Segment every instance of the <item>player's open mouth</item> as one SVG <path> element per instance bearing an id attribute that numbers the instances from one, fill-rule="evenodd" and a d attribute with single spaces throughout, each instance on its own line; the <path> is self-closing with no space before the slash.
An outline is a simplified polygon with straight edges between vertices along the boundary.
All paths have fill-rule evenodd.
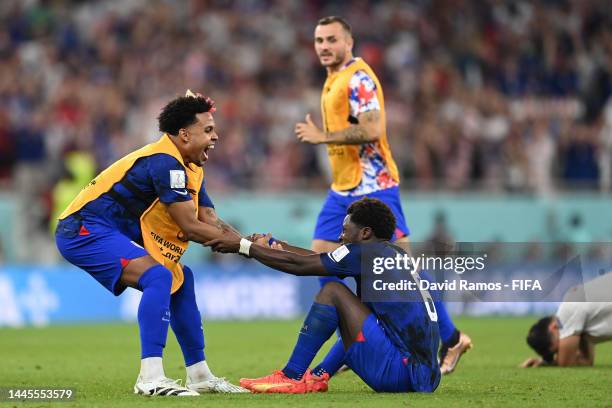
<path id="1" fill-rule="evenodd" d="M 202 152 L 202 156 L 203 160 L 204 161 L 208 160 L 208 152 L 211 150 L 213 150 L 215 145 L 213 144 L 209 144 L 211 145 L 206 146 Z"/>

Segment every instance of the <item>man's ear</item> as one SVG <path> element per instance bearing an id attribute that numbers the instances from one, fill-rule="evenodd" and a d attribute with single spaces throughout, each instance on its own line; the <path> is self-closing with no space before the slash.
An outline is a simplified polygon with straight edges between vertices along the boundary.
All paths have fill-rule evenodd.
<path id="1" fill-rule="evenodd" d="M 178 137 L 182 142 L 187 143 L 191 140 L 191 136 L 189 132 L 184 128 L 180 128 L 178 133 Z"/>
<path id="2" fill-rule="evenodd" d="M 555 316 L 551 321 L 549 325 L 549 330 L 557 330 L 559 329 L 559 325 L 557 320 Z"/>
<path id="3" fill-rule="evenodd" d="M 361 231 L 362 239 L 365 240 L 372 238 L 373 234 L 373 232 L 371 228 L 369 227 L 364 227 Z"/>

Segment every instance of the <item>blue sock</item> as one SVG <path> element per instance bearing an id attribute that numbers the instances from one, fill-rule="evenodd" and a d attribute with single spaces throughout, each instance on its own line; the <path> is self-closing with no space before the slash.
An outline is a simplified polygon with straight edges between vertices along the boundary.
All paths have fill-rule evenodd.
<path id="1" fill-rule="evenodd" d="M 193 273 L 190 268 L 183 266 L 184 281 L 180 289 L 173 294 L 170 301 L 171 320 L 170 323 L 182 351 L 186 367 L 205 360 L 204 349 L 205 344 L 201 318 L 196 301 L 194 287 L 194 280 Z"/>
<path id="2" fill-rule="evenodd" d="M 327 372 L 330 376 L 332 376 L 337 372 L 344 362 L 345 354 L 344 346 L 341 338 L 336 341 L 336 342 L 325 357 L 323 361 L 312 370 L 313 374 L 320 376 Z"/>
<path id="3" fill-rule="evenodd" d="M 296 380 L 300 380 L 321 347 L 332 335 L 338 326 L 338 317 L 336 308 L 333 306 L 314 302 L 305 320 L 292 354 L 283 371 L 286 376 Z"/>
<path id="4" fill-rule="evenodd" d="M 452 320 L 448 313 L 444 302 L 440 301 L 435 301 L 434 303 L 436 308 L 438 319 L 438 324 L 439 328 L 440 336 L 442 343 L 448 343 L 452 339 L 456 329 Z"/>
<path id="5" fill-rule="evenodd" d="M 326 277 L 320 277 L 318 278 L 321 289 L 322 288 L 329 282 L 337 282 L 342 284 L 346 286 L 346 282 L 342 279 L 338 277 L 334 276 L 328 276 Z M 339 340 L 341 340 L 341 334 L 339 328 L 336 330 L 336 334 Z"/>
<path id="6" fill-rule="evenodd" d="M 141 358 L 154 357 L 162 357 L 164 347 L 165 347 L 170 317 L 169 302 L 170 304 L 170 294 L 172 282 L 172 276 L 169 270 L 159 264 L 150 268 L 142 274 L 138 282 L 138 288 L 143 292 L 138 309 L 138 321 L 140 330 L 141 344 L 142 349 Z"/>
<path id="7" fill-rule="evenodd" d="M 442 298 L 441 293 L 437 290 L 429 291 L 432 296 L 438 317 L 438 322 L 440 337 L 443 344 L 445 344 L 452 340 L 456 331 L 455 326 L 448 312 L 444 303 L 441 299 Z M 420 271 L 420 278 L 431 282 L 436 282 L 427 271 Z"/>

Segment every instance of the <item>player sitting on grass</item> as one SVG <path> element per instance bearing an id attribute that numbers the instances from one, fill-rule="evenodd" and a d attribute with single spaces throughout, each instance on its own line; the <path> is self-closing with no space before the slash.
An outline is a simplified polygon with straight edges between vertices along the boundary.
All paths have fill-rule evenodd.
<path id="1" fill-rule="evenodd" d="M 220 252 L 240 253 L 249 256 L 270 267 L 298 276 L 324 276 L 353 277 L 357 283 L 357 296 L 342 283 L 334 281 L 327 282 L 317 295 L 304 322 L 291 357 L 284 368 L 268 376 L 256 379 L 242 379 L 240 384 L 254 392 L 281 393 L 326 392 L 329 379 L 344 362 L 367 384 L 377 392 L 432 392 L 438 387 L 441 375 L 436 354 L 439 342 L 437 317 L 433 301 L 427 291 L 413 293 L 411 300 L 363 302 L 360 298 L 361 291 L 362 255 L 369 254 L 376 257 L 394 257 L 404 250 L 389 243 L 395 229 L 395 217 L 387 205 L 378 199 L 363 198 L 351 204 L 344 220 L 341 238 L 343 245 L 333 252 L 320 254 L 283 243 L 268 248 L 245 239 L 226 237 L 211 240 L 205 244 Z M 342 361 L 328 357 L 311 371 L 307 369 L 321 347 L 334 333 L 339 326 L 345 352 Z M 418 280 L 419 276 L 393 269 L 385 272 L 390 277 Z"/>
<path id="2" fill-rule="evenodd" d="M 542 358 L 532 357 L 523 362 L 522 367 L 555 366 L 565 367 L 570 366 L 592 366 L 594 362 L 594 344 L 612 339 L 612 273 L 608 273 L 582 285 L 572 288 L 566 295 L 554 316 L 544 317 L 531 327 L 527 338 L 527 342 L 533 350 L 539 354 Z M 584 301 L 589 299 L 604 300 L 611 300 L 607 302 Z"/>
<path id="3" fill-rule="evenodd" d="M 346 211 L 350 204 L 366 196 L 379 199 L 389 206 L 396 219 L 395 231 L 391 241 L 407 249 L 410 233 L 402 207 L 400 196 L 400 179 L 398 169 L 389 146 L 386 122 L 385 104 L 382 86 L 373 69 L 362 59 L 353 55 L 354 38 L 350 24 L 340 16 L 328 16 L 318 21 L 314 31 L 314 48 L 322 66 L 327 70 L 327 76 L 321 96 L 323 127 L 319 128 L 308 114 L 305 122 L 297 123 L 295 127 L 296 136 L 300 142 L 314 144 L 326 144 L 332 175 L 332 183 L 326 200 L 318 216 L 311 248 L 317 253 L 331 252 L 339 246 L 338 239 Z M 469 336 L 456 327 L 443 302 L 439 300 L 436 304 L 441 342 L 440 352 L 441 374 L 450 374 L 455 370 L 462 355 L 473 346 Z M 339 339 L 328 353 L 329 360 L 335 356 L 339 361 L 343 356 L 342 343 Z M 332 279 L 341 282 L 337 277 L 322 277 L 320 281 L 321 286 Z"/>

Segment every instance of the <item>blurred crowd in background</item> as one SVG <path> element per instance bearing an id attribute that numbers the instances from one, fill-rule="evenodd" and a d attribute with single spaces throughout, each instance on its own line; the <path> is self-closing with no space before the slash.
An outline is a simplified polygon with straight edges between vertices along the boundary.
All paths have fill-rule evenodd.
<path id="1" fill-rule="evenodd" d="M 389 136 L 406 188 L 424 190 L 475 190 L 525 192 L 546 195 L 565 189 L 610 190 L 612 186 L 612 7 L 609 0 L 565 0 L 519 1 L 488 0 L 344 1 L 221 0 L 159 1 L 133 0 L 120 1 L 16 0 L 0 2 L 0 161 L 0 188 L 16 190 L 38 204 L 41 217 L 51 218 L 53 187 L 76 177 L 86 179 L 125 154 L 159 137 L 156 118 L 163 104 L 189 88 L 209 95 L 218 102 L 216 118 L 220 139 L 206 167 L 208 188 L 215 193 L 240 189 L 259 191 L 323 189 L 328 185 L 326 155 L 323 146 L 300 145 L 293 134 L 294 125 L 311 111 L 320 123 L 319 98 L 325 75 L 313 50 L 313 30 L 319 17 L 341 14 L 354 26 L 355 55 L 363 57 L 377 73 L 385 91 Z M 75 175 L 68 158 L 80 151 L 76 162 L 83 175 Z"/>

